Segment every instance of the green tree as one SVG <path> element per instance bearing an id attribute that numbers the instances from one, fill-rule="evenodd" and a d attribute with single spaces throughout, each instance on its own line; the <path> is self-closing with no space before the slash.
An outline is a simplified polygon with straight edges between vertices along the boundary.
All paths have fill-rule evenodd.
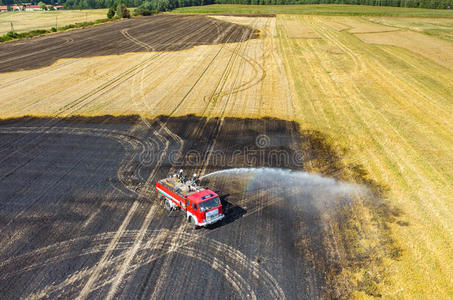
<path id="1" fill-rule="evenodd" d="M 46 10 L 46 6 L 44 2 L 43 3 L 42 1 L 38 3 L 39 7 L 43 10 Z"/>
<path id="2" fill-rule="evenodd" d="M 117 16 L 121 18 L 130 18 L 130 12 L 124 4 L 120 3 L 121 4 L 118 4 L 116 12 Z"/>
<path id="3" fill-rule="evenodd" d="M 116 11 L 114 7 L 112 7 L 114 6 L 110 7 L 107 13 L 107 17 L 110 19 L 112 19 L 115 15 Z"/>

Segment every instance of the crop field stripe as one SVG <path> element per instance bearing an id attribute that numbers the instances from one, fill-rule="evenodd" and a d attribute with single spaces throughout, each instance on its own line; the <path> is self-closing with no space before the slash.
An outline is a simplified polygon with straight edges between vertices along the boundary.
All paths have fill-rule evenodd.
<path id="1" fill-rule="evenodd" d="M 192 87 L 180 101 L 178 105 L 174 108 L 172 112 L 170 112 L 170 116 L 172 116 L 190 93 L 211 65 L 211 64 L 217 56 L 215 56 L 211 61 L 211 63 L 207 66 L 202 74 L 195 83 Z M 181 40 L 179 37 L 174 38 L 173 36 L 172 40 L 173 39 L 184 42 L 184 40 L 189 40 L 192 36 L 196 36 L 200 34 L 200 30 L 202 32 L 206 30 L 209 30 L 209 26 L 205 26 L 207 27 L 202 27 L 188 35 L 184 33 L 184 39 Z M 165 57 L 167 57 L 167 61 L 169 61 L 173 58 L 166 52 L 159 52 L 160 56 Z M 159 61 L 160 64 L 165 63 L 165 61 Z M 152 74 L 151 72 L 150 75 Z"/>
<path id="2" fill-rule="evenodd" d="M 371 128 L 365 120 L 365 119 L 361 117 L 365 111 L 363 111 L 360 113 L 355 109 L 353 105 L 349 105 L 359 121 L 367 127 L 369 132 L 369 136 L 373 139 L 375 143 L 380 144 L 380 148 L 386 152 L 390 152 L 389 148 L 386 147 L 374 138 L 374 134 L 371 130 Z M 340 47 L 348 53 L 350 54 L 354 61 L 360 61 L 355 53 L 350 49 L 339 41 L 339 39 L 336 39 L 328 34 L 327 32 L 319 32 L 324 29 L 320 26 L 315 28 L 318 29 L 318 32 L 329 39 L 331 41 L 335 41 L 335 44 Z M 361 96 L 360 99 L 369 102 L 366 96 L 362 94 L 359 88 L 355 84 L 353 78 L 351 78 L 351 83 L 357 93 Z M 351 95 L 346 95 L 345 98 L 348 99 L 355 96 Z M 369 114 L 367 120 L 372 120 L 372 116 Z M 390 157 L 396 154 L 394 153 L 389 153 Z M 365 70 L 362 66 L 359 70 Z M 391 128 L 392 131 L 395 131 L 394 128 Z M 384 121 L 388 124 L 387 120 Z M 364 104 L 366 102 L 361 102 Z M 340 90 L 342 89 L 337 89 Z"/>
<path id="3" fill-rule="evenodd" d="M 234 55 L 234 59 L 231 64 L 227 64 L 227 69 L 229 65 L 230 67 L 228 73 L 225 77 L 225 80 L 220 90 L 222 90 L 227 78 L 229 78 L 229 75 L 238 57 L 242 58 L 239 62 L 240 65 L 238 67 L 239 72 L 237 72 L 229 92 L 226 90 L 227 95 L 223 95 L 218 97 L 227 97 L 227 100 L 224 100 L 225 104 L 222 110 L 218 124 L 213 137 L 211 140 L 211 144 L 208 148 L 201 167 L 199 173 L 202 177 L 204 175 L 210 161 L 211 155 L 215 147 L 217 137 L 221 130 L 224 120 L 226 110 L 231 98 L 235 98 L 236 89 L 235 86 L 240 75 L 244 73 L 245 68 L 241 67 L 246 60 L 241 52 L 246 50 L 248 45 L 248 41 L 244 41 L 246 42 L 239 43 L 237 47 L 232 52 L 232 58 Z M 245 36 L 243 36 L 242 40 L 247 40 Z M 230 105 L 234 107 L 234 102 Z M 214 96 L 210 98 L 217 97 Z"/>
<path id="4" fill-rule="evenodd" d="M 299 58 L 305 55 L 304 51 L 297 52 L 297 54 L 295 50 L 299 47 L 296 46 L 296 41 L 289 39 L 280 18 L 277 18 L 277 33 L 279 37 L 280 45 L 279 45 L 282 50 L 283 59 L 285 67 L 290 66 L 296 62 L 300 61 L 293 58 Z M 309 101 L 310 108 L 313 115 L 317 115 L 313 103 L 313 101 Z M 311 84 L 306 84 L 308 85 L 303 86 L 310 91 L 313 96 L 313 88 Z M 296 88 L 291 86 L 295 85 L 299 83 L 290 79 L 290 85 L 292 89 L 296 90 Z M 298 107 L 295 114 L 306 114 L 306 112 L 299 111 Z M 304 58 L 310 68 L 312 69 L 312 66 L 308 62 L 306 58 Z M 289 69 L 285 71 L 287 72 L 292 71 Z M 313 69 L 311 74 L 314 74 Z M 309 82 L 308 80 L 304 82 Z"/>
<path id="5" fill-rule="evenodd" d="M 390 123 L 388 119 L 370 102 L 366 96 L 362 94 L 361 90 L 356 86 L 354 82 L 351 82 L 355 88 L 357 93 L 362 96 L 362 98 L 368 103 L 368 107 L 370 107 L 370 111 L 376 111 L 378 114 L 395 134 L 405 143 L 406 149 L 410 149 L 413 154 L 417 153 L 413 147 L 407 141 Z M 399 85 L 393 83 L 399 81 L 399 79 L 395 77 L 392 73 L 389 72 L 377 61 L 374 62 L 378 65 L 373 67 L 374 70 L 378 70 L 380 69 L 383 71 L 374 73 L 380 75 L 380 79 L 380 80 L 385 81 L 395 89 L 400 89 L 399 86 L 403 86 L 403 84 L 401 81 Z M 432 166 L 428 160 L 427 162 L 429 167 L 434 170 L 437 174 L 437 176 L 442 177 L 441 173 Z M 414 165 L 410 165 L 406 165 L 413 170 L 413 174 L 420 174 L 420 170 L 416 170 Z M 382 148 L 386 150 L 384 151 L 389 151 L 388 147 L 384 147 L 382 144 Z M 423 181 L 426 179 L 419 176 L 418 178 Z M 383 73 L 380 72 L 385 72 L 388 74 L 385 75 L 381 75 Z M 389 80 L 389 75 L 393 79 Z M 412 85 L 410 89 L 415 89 Z M 385 134 L 384 130 L 381 134 Z M 368 48 L 364 47 L 365 51 Z M 393 154 L 388 155 L 395 155 L 395 153 L 391 153 Z M 321 26 L 317 27 L 321 29 Z"/>
<path id="6" fill-rule="evenodd" d="M 170 114 L 170 116 L 174 114 L 193 89 L 195 86 L 201 79 L 206 72 L 213 64 L 215 60 L 221 52 L 225 49 L 226 45 L 226 43 L 222 43 L 221 47 L 207 66 L 204 70 L 203 72 L 192 87 L 178 104 L 173 110 Z M 218 88 L 219 84 L 215 85 L 213 94 L 208 98 L 207 104 L 203 111 L 202 111 L 201 115 L 204 116 L 205 114 L 206 109 L 210 106 L 211 102 L 215 96 L 216 91 Z M 228 61 L 225 71 L 228 67 L 229 63 Z M 231 33 L 230 38 L 234 37 Z M 219 83 L 222 79 L 222 76 L 219 80 Z M 214 100 L 214 104 L 215 106 L 215 102 Z M 240 44 L 242 43 L 237 43 Z"/>
<path id="7" fill-rule="evenodd" d="M 30 75 L 28 74 L 19 78 L 10 80 L 2 81 L 0 85 L 0 89 L 14 84 L 18 82 L 25 84 L 29 81 L 33 81 L 36 77 L 42 76 L 42 73 L 37 73 L 34 75 Z M 43 69 L 42 72 L 49 73 L 59 70 L 77 62 L 79 61 L 75 59 L 72 60 L 69 60 L 63 61 L 55 65 L 50 68 Z M 0 106 L 1 108 L 4 104 L 3 102 Z"/>
<path id="8" fill-rule="evenodd" d="M 179 153 L 181 153 L 183 144 L 182 140 L 176 136 L 172 133 L 171 132 L 171 136 L 180 143 Z M 194 86 L 198 83 L 199 80 L 204 74 L 207 69 L 211 64 L 208 65 L 208 66 L 196 82 Z M 165 124 L 161 123 L 160 123 L 162 127 L 166 128 L 167 133 L 169 131 Z M 142 77 L 141 84 L 143 84 L 143 69 L 142 72 Z M 143 92 L 141 92 L 142 96 L 143 99 L 144 97 Z M 194 34 L 198 34 L 197 30 L 196 32 L 195 30 Z M 184 97 L 181 102 L 186 98 Z M 203 30 L 203 28 L 200 28 L 200 30 Z M 146 106 L 146 102 L 144 100 L 144 102 Z M 216 57 L 215 55 L 214 59 Z M 186 37 L 189 38 L 191 37 Z"/>
<path id="9" fill-rule="evenodd" d="M 337 41 L 333 43 L 344 50 L 356 64 L 355 72 L 360 71 L 361 73 L 346 74 L 351 79 L 344 81 L 348 84 L 334 87 L 334 91 L 341 91 L 340 97 L 346 100 L 347 106 L 337 105 L 340 111 L 332 110 L 338 115 L 341 110 L 343 116 L 339 118 L 329 118 L 330 123 L 334 124 L 335 120 L 349 120 L 346 126 L 355 134 L 362 130 L 367 130 L 369 138 L 383 154 L 379 155 L 373 151 L 373 147 L 364 148 L 357 161 L 368 161 L 371 166 L 370 170 L 379 170 L 380 176 L 387 177 L 391 176 L 388 170 L 395 171 L 394 161 L 398 161 L 397 168 L 408 170 L 410 174 L 400 175 L 399 182 L 406 189 L 405 193 L 413 194 L 413 186 L 419 186 L 429 194 L 439 194 L 430 201 L 423 201 L 422 210 L 431 214 L 427 219 L 431 223 L 438 223 L 432 226 L 447 229 L 449 225 L 444 193 L 440 194 L 431 188 L 439 184 L 445 185 L 451 176 L 427 157 L 423 159 L 410 133 L 394 123 L 394 119 L 390 118 L 393 113 L 391 103 L 384 103 L 385 97 L 379 97 L 379 93 L 373 97 L 367 96 L 359 80 L 365 74 L 380 87 L 382 92 L 390 96 L 390 89 L 397 92 L 399 96 L 391 97 L 391 102 L 396 102 L 396 107 L 407 106 L 411 117 L 420 118 L 427 107 L 435 108 L 434 112 L 429 112 L 423 120 L 419 119 L 420 125 L 432 122 L 431 131 L 439 132 L 439 135 L 426 135 L 433 145 L 442 145 L 442 138 L 449 140 L 448 132 L 452 130 L 447 121 L 446 114 L 448 105 L 444 101 L 445 97 L 439 94 L 443 89 L 433 91 L 436 97 L 429 96 L 429 88 L 415 73 L 409 72 L 402 74 L 408 77 L 408 81 L 395 77 L 386 64 L 388 60 L 382 59 L 383 52 L 378 49 L 397 54 L 393 59 L 398 58 L 403 52 L 393 47 L 378 47 L 364 43 L 360 44 L 358 40 L 346 32 L 337 33 L 326 29 L 316 21 L 320 18 L 313 17 L 316 22 L 311 23 L 313 28 L 327 41 Z M 333 67 L 327 52 L 317 51 L 321 56 L 316 64 L 324 68 L 325 75 L 330 77 L 331 84 L 336 84 L 335 78 L 327 71 Z M 440 234 L 444 241 L 452 239 L 451 231 L 447 230 Z M 391 148 L 387 142 L 391 140 L 397 141 L 402 144 Z M 408 56 L 403 56 L 409 63 L 422 61 L 414 55 L 414 60 L 409 60 Z M 304 41 L 305 45 L 317 45 L 316 41 Z M 306 52 L 315 52 L 318 48 L 310 47 Z M 345 125 L 339 124 L 327 128 L 345 127 Z M 409 100 L 406 104 L 403 100 L 405 94 Z M 419 125 L 414 123 L 415 133 Z M 447 157 L 451 157 L 451 152 L 447 152 Z M 445 70 L 440 74 L 449 74 Z M 325 104 L 333 105 L 326 100 Z M 432 174 L 424 177 L 427 172 Z M 424 242 L 429 241 L 423 236 Z M 364 59 L 371 56 L 371 60 Z M 378 137 L 385 137 L 384 141 Z M 356 79 L 353 74 L 359 75 Z M 439 115 L 438 119 L 433 117 Z M 425 70 L 424 75 L 428 75 Z"/>
<path id="10" fill-rule="evenodd" d="M 415 152 L 414 150 L 400 134 L 392 127 L 391 126 L 391 130 L 398 134 L 401 139 L 405 142 L 407 146 Z M 345 45 L 343 44 L 341 44 L 342 45 L 342 49 L 348 50 L 346 51 L 352 55 L 353 51 L 351 49 L 347 49 Z M 360 89 L 356 86 L 355 85 L 353 81 L 352 83 L 355 87 L 356 90 L 360 95 L 361 93 Z M 368 101 L 367 97 L 362 94 L 362 99 L 366 100 L 369 104 L 372 104 Z M 381 76 L 381 80 L 388 80 L 386 76 Z M 386 121 L 386 123 L 390 125 L 390 124 L 386 118 L 381 114 L 380 114 Z M 315 28 L 319 29 L 322 29 L 322 26 L 318 26 Z M 394 88 L 398 89 L 398 88 L 395 84 L 394 86 L 393 84 Z M 389 75 L 393 77 L 393 74 L 387 74 Z M 331 39 L 332 41 L 336 39 L 333 38 Z M 395 78 L 393 79 L 397 80 L 399 79 Z M 372 107 L 375 109 L 376 109 L 376 107 Z M 359 114 L 355 114 L 358 116 L 359 116 Z M 337 38 L 336 41 L 339 41 Z M 338 42 L 337 45 L 340 45 Z M 362 122 L 364 122 L 363 119 Z M 326 33 L 325 36 L 327 35 Z M 383 66 L 378 66 L 381 67 Z"/>
<path id="11" fill-rule="evenodd" d="M 417 70 L 419 73 L 423 73 L 426 77 L 431 77 L 432 73 L 426 68 L 426 64 L 420 64 L 419 61 L 415 61 L 417 55 L 410 53 L 401 53 L 401 50 L 395 47 L 389 46 L 391 47 L 379 47 L 380 50 L 385 52 L 389 55 L 398 60 L 403 62 L 412 68 Z M 445 105 L 449 103 L 448 93 L 444 92 L 445 87 L 444 83 L 448 83 L 451 78 L 451 70 L 446 71 L 444 68 L 439 66 L 436 71 L 436 77 L 440 78 L 437 83 L 443 88 L 434 90 L 430 89 L 429 92 L 436 94 L 440 99 L 432 99 L 438 101 L 434 102 L 434 103 L 438 109 L 442 110 L 445 114 L 449 112 L 443 108 L 441 104 Z M 420 80 L 418 80 L 411 74 L 404 74 L 412 79 L 415 83 L 425 88 L 427 87 L 427 84 Z M 407 56 L 412 55 L 412 60 Z M 444 100 L 441 102 L 438 100 Z"/>
<path id="12" fill-rule="evenodd" d="M 248 42 L 243 42 L 237 44 L 234 51 L 231 51 L 231 55 L 223 72 L 214 90 L 213 94 L 209 97 L 206 109 L 202 112 L 202 116 L 206 116 L 206 121 L 198 127 L 198 132 L 204 132 L 209 121 L 208 115 L 206 111 L 212 102 L 212 107 L 216 105 L 218 98 L 224 97 L 223 93 L 227 93 L 227 95 L 232 95 L 227 92 L 222 92 L 225 85 L 229 77 L 231 71 L 238 56 L 238 52 L 237 49 L 239 49 Z M 198 174 L 202 175 L 205 170 L 208 163 L 209 163 L 210 155 L 215 145 L 216 137 L 219 133 L 223 122 L 223 116 L 225 112 L 226 108 L 228 104 L 228 100 L 225 100 L 225 104 L 222 110 L 221 116 L 219 121 L 215 124 L 214 134 L 211 139 L 212 140 L 211 144 L 207 146 L 204 157 L 204 161 L 200 167 Z M 200 133 L 195 133 L 196 137 Z M 218 53 L 224 48 L 222 47 Z M 234 80 L 233 84 L 236 82 Z"/>
<path id="13" fill-rule="evenodd" d="M 219 97 L 218 95 L 222 93 L 223 86 L 224 86 L 227 79 L 228 79 L 228 75 L 234 63 L 235 62 L 231 63 L 232 59 L 236 60 L 236 54 L 237 53 L 233 52 L 225 68 L 224 72 L 214 90 L 214 94 L 209 97 L 205 110 L 201 115 L 205 115 L 205 112 L 212 102 L 213 98 L 215 106 L 215 98 Z M 214 61 L 224 48 L 226 44 L 222 44 L 222 46 L 213 58 L 203 71 L 200 77 L 196 81 L 194 85 L 189 90 L 175 108 L 170 114 L 171 117 L 180 106 L 195 86 L 201 79 L 206 72 L 212 65 Z M 209 118 L 206 118 L 204 125 L 200 124 L 197 128 L 197 132 L 202 132 L 205 128 L 209 121 Z M 220 131 L 222 121 L 217 125 L 216 136 Z M 247 42 L 243 42 L 237 44 L 236 48 L 238 48 Z M 211 153 L 213 143 L 208 149 L 206 153 Z M 227 104 L 225 104 L 222 115 L 223 115 Z M 219 83 L 223 81 L 223 84 Z M 195 133 L 196 136 L 199 133 Z M 204 170 L 203 166 L 201 169 Z M 221 85 L 220 89 L 218 87 Z M 243 39 L 245 38 L 243 35 Z M 219 90 L 218 92 L 215 91 Z"/>

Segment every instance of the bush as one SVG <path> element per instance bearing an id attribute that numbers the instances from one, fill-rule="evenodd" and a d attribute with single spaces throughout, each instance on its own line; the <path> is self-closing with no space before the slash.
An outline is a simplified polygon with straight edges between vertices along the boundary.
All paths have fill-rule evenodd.
<path id="1" fill-rule="evenodd" d="M 115 15 L 116 11 L 114 7 L 110 7 L 107 13 L 107 17 L 108 19 L 112 19 Z"/>
<path id="2" fill-rule="evenodd" d="M 54 27 L 52 27 L 51 30 L 51 32 L 55 32 L 58 30 Z"/>
<path id="3" fill-rule="evenodd" d="M 136 15 L 149 16 L 157 13 L 157 11 L 144 8 L 140 7 L 139 7 L 134 10 L 134 15 Z"/>
<path id="4" fill-rule="evenodd" d="M 142 11 L 141 14 L 141 15 L 145 16 L 149 16 L 154 14 L 156 13 L 150 10 L 146 10 L 146 9 Z"/>
<path id="5" fill-rule="evenodd" d="M 9 32 L 4 36 L 8 39 L 13 39 L 21 37 L 21 34 L 11 31 Z"/>
<path id="6" fill-rule="evenodd" d="M 157 13 L 157 11 L 155 8 L 155 7 L 151 1 L 145 1 L 138 7 L 134 10 L 134 14 L 138 15 L 149 16 L 147 15 L 152 15 Z"/>
<path id="7" fill-rule="evenodd" d="M 119 18 L 130 18 L 130 12 L 124 4 L 118 4 L 116 14 L 117 14 Z"/>

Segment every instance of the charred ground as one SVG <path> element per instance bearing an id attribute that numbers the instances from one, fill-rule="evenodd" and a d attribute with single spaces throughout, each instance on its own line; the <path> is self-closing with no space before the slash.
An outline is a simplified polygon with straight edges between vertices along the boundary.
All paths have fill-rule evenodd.
<path id="1" fill-rule="evenodd" d="M 259 32 L 249 27 L 222 21 L 204 16 L 194 15 L 157 15 L 159 16 L 144 17 L 77 30 L 15 42 L 0 44 L 0 72 L 11 72 L 26 69 L 34 69 L 50 65 L 59 59 L 66 58 L 75 58 L 110 55 L 118 55 L 133 52 L 166 51 L 174 51 L 188 49 L 198 45 L 206 45 L 239 42 L 258 37 Z"/>
<path id="2" fill-rule="evenodd" d="M 340 156 L 319 132 L 301 131 L 296 123 L 277 119 L 209 119 L 192 116 L 174 118 L 164 117 L 148 120 L 135 116 L 121 117 L 103 116 L 94 118 L 75 117 L 63 119 L 25 117 L 0 121 L 0 178 L 0 237 L 2 241 L 0 251 L 0 297 L 10 299 L 23 297 L 56 298 L 73 297 L 79 295 L 103 297 L 112 294 L 124 298 L 178 298 L 197 294 L 203 297 L 241 298 L 255 296 L 260 299 L 284 296 L 289 298 L 346 297 L 356 288 L 371 294 L 383 278 L 369 270 L 379 270 L 381 258 L 398 256 L 398 250 L 390 238 L 386 224 L 396 215 L 386 204 L 378 186 L 367 180 L 365 175 L 342 164 Z M 152 181 L 182 167 L 188 174 L 195 172 L 205 174 L 219 169 L 258 167 L 292 169 L 297 172 L 315 170 L 343 180 L 355 171 L 355 181 L 366 184 L 371 192 L 364 197 L 327 197 L 322 181 L 318 192 L 307 192 L 311 182 L 302 183 L 290 173 L 284 173 L 289 179 L 282 185 L 271 170 L 272 180 L 259 178 L 250 181 L 250 174 L 209 177 L 202 181 L 219 192 L 226 208 L 227 219 L 224 225 L 192 232 L 178 213 L 166 214 L 152 190 Z M 375 231 L 373 248 L 363 243 L 363 236 L 371 229 Z M 368 275 L 357 281 L 351 280 L 351 274 L 366 269 Z M 362 212 L 374 217 L 372 228 L 361 217 Z"/>

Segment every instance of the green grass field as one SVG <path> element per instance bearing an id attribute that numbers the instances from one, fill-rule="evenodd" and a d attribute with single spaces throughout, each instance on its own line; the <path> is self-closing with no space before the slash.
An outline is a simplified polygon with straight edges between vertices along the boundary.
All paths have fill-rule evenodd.
<path id="1" fill-rule="evenodd" d="M 187 7 L 179 8 L 173 11 L 175 13 L 192 13 L 225 14 L 292 14 L 327 15 L 345 15 L 384 16 L 415 17 L 453 17 L 453 10 L 439 10 L 431 9 L 409 8 L 386 7 L 353 5 L 333 5 L 328 5 L 212 5 Z"/>

